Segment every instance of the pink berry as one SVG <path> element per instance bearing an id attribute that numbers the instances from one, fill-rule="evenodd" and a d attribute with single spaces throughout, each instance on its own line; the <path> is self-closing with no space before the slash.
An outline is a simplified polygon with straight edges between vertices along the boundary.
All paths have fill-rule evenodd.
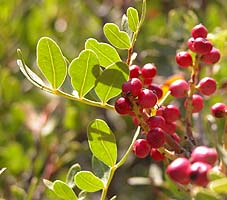
<path id="1" fill-rule="evenodd" d="M 165 156 L 161 153 L 157 150 L 159 149 L 153 148 L 152 148 L 150 152 L 150 156 L 153 160 L 158 161 L 164 160 L 165 158 Z"/>
<path id="2" fill-rule="evenodd" d="M 217 49 L 213 47 L 210 52 L 202 56 L 202 61 L 207 64 L 214 64 L 218 62 L 221 56 L 220 51 Z"/>
<path id="3" fill-rule="evenodd" d="M 115 109 L 118 113 L 123 115 L 128 114 L 129 114 L 131 110 L 131 106 L 129 100 L 123 97 L 120 97 L 115 103 Z"/>
<path id="4" fill-rule="evenodd" d="M 142 76 L 144 79 L 149 78 L 153 78 L 156 74 L 157 69 L 156 68 L 154 64 L 152 63 L 148 63 L 146 64 L 142 67 L 142 68 L 141 72 Z"/>
<path id="5" fill-rule="evenodd" d="M 199 37 L 195 39 L 193 44 L 194 52 L 199 53 L 197 54 L 201 54 L 203 55 L 209 53 L 212 49 L 213 46 L 212 45 L 210 41 L 206 39 Z"/>
<path id="6" fill-rule="evenodd" d="M 135 155 L 139 158 L 144 158 L 148 155 L 149 155 L 151 148 L 146 139 L 138 139 L 138 141 L 137 139 L 133 145 L 132 151 L 133 151 Z"/>
<path id="7" fill-rule="evenodd" d="M 161 116 L 151 116 L 151 118 L 150 116 L 146 122 L 150 129 L 153 129 L 158 127 L 159 128 L 163 128 L 165 125 L 165 119 Z"/>
<path id="8" fill-rule="evenodd" d="M 167 133 L 171 135 L 175 133 L 176 131 L 176 123 L 174 122 L 168 122 L 170 123 L 166 122 L 164 128 L 163 126 L 163 130 Z"/>
<path id="9" fill-rule="evenodd" d="M 139 93 L 138 97 L 138 101 L 139 105 L 140 105 L 144 108 L 151 108 L 155 106 L 157 102 L 157 95 L 152 92 L 152 91 L 148 89 L 144 89 Z"/>
<path id="10" fill-rule="evenodd" d="M 162 95 L 163 97 L 163 92 L 162 88 L 155 84 L 151 84 L 148 86 L 148 90 L 149 89 L 155 93 L 157 95 L 158 99 L 161 99 Z"/>
<path id="11" fill-rule="evenodd" d="M 200 95 L 196 94 L 195 93 L 192 97 L 192 112 L 195 113 L 196 113 L 202 110 L 204 105 L 203 100 L 203 99 Z M 188 99 L 186 99 L 184 103 L 184 106 L 187 107 L 188 103 Z"/>
<path id="12" fill-rule="evenodd" d="M 218 103 L 214 104 L 211 108 L 211 111 L 214 117 L 215 116 L 217 118 L 222 118 L 226 116 L 227 116 L 227 106 L 223 103 Z"/>
<path id="13" fill-rule="evenodd" d="M 174 105 L 167 105 L 163 112 L 163 116 L 168 124 L 169 123 L 170 123 L 175 121 L 179 119 L 180 117 L 180 112 L 178 108 L 179 107 L 177 107 Z"/>
<path id="14" fill-rule="evenodd" d="M 137 65 L 131 65 L 129 68 L 129 73 L 130 71 L 129 78 L 138 78 L 141 73 L 141 68 Z"/>
<path id="15" fill-rule="evenodd" d="M 171 163 L 170 164 L 167 168 L 167 173 L 172 180 L 180 184 L 185 185 L 189 184 L 190 180 L 190 167 L 191 165 L 189 160 L 185 158 L 177 158 Z"/>
<path id="16" fill-rule="evenodd" d="M 122 88 L 122 92 L 127 95 L 128 94 L 132 94 L 134 97 L 139 96 L 137 95 L 141 92 L 142 88 L 142 83 L 140 79 L 136 78 L 132 78 L 132 79 L 124 83 L 123 82 Z"/>
<path id="17" fill-rule="evenodd" d="M 192 65 L 192 57 L 190 53 L 183 51 L 176 54 L 176 61 L 179 66 L 183 68 L 184 68 L 188 67 Z"/>
<path id="18" fill-rule="evenodd" d="M 194 184 L 198 186 L 202 186 L 204 187 L 209 183 L 208 176 L 208 171 L 212 168 L 211 165 L 210 165 L 206 163 L 200 162 L 196 162 L 192 164 L 190 169 L 191 173 L 190 171 L 190 177 L 192 184 Z"/>
<path id="19" fill-rule="evenodd" d="M 195 51 L 194 48 L 194 38 L 192 37 L 188 39 L 187 44 L 189 49 L 194 52 Z"/>
<path id="20" fill-rule="evenodd" d="M 187 94 L 187 93 L 189 89 L 189 85 L 188 82 L 187 82 L 184 80 L 178 80 L 174 81 L 170 86 L 169 89 L 171 93 L 172 96 L 176 98 L 182 98 L 188 95 Z"/>
<path id="21" fill-rule="evenodd" d="M 198 85 L 200 92 L 204 95 L 208 95 L 208 96 L 214 93 L 216 90 L 217 85 L 216 84 L 216 80 L 212 78 L 208 77 L 204 77 L 206 78 L 201 79 Z"/>
<path id="22" fill-rule="evenodd" d="M 163 130 L 160 128 L 153 128 L 155 129 L 151 129 L 147 134 L 146 138 L 148 142 L 152 148 L 158 148 L 164 145 L 165 141 L 165 136 Z"/>
<path id="23" fill-rule="evenodd" d="M 218 158 L 218 156 L 217 151 L 213 148 L 209 148 L 205 146 L 199 146 L 195 148 L 192 152 L 191 157 L 191 161 L 192 163 L 197 162 L 203 162 L 211 165 L 212 166 L 214 165 Z"/>
<path id="24" fill-rule="evenodd" d="M 199 24 L 194 27 L 193 28 L 191 32 L 192 37 L 195 38 L 201 37 L 202 38 L 206 38 L 208 33 L 208 32 L 207 28 L 203 25 L 201 24 Z"/>

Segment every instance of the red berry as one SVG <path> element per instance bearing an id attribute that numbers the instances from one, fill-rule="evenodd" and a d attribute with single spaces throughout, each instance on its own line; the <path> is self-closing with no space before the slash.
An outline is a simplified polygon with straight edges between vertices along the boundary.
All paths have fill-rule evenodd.
<path id="1" fill-rule="evenodd" d="M 163 130 L 160 128 L 153 128 L 155 129 L 151 129 L 147 134 L 147 137 L 146 138 L 148 142 L 152 148 L 158 148 L 164 145 L 165 141 L 165 136 Z"/>
<path id="2" fill-rule="evenodd" d="M 204 102 L 203 104 L 203 99 L 200 95 L 196 94 L 195 93 L 192 97 L 192 112 L 195 113 L 196 113 L 202 110 L 203 108 Z M 188 103 L 188 99 L 186 99 L 184 103 L 184 106 L 187 107 Z"/>
<path id="3" fill-rule="evenodd" d="M 164 128 L 163 126 L 163 130 L 167 133 L 171 135 L 175 133 L 176 131 L 176 123 L 174 122 L 169 122 L 171 123 L 166 122 Z"/>
<path id="4" fill-rule="evenodd" d="M 195 39 L 193 44 L 194 52 L 199 53 L 197 54 L 201 54 L 203 55 L 209 53 L 212 49 L 212 45 L 210 41 L 206 39 L 199 37 Z"/>
<path id="5" fill-rule="evenodd" d="M 153 129 L 158 127 L 159 128 L 163 128 L 165 125 L 165 119 L 161 116 L 153 116 L 149 117 L 147 121 L 146 121 L 150 129 Z"/>
<path id="6" fill-rule="evenodd" d="M 163 111 L 164 113 L 165 106 L 162 106 L 158 108 L 156 112 L 156 115 L 159 116 L 163 116 Z"/>
<path id="7" fill-rule="evenodd" d="M 141 68 L 137 65 L 131 65 L 129 68 L 129 73 L 130 71 L 129 78 L 138 78 L 141 73 Z"/>
<path id="8" fill-rule="evenodd" d="M 151 78 L 143 78 L 143 84 L 146 85 L 150 85 L 152 83 L 153 79 Z"/>
<path id="9" fill-rule="evenodd" d="M 161 153 L 157 150 L 159 149 L 153 148 L 152 148 L 150 152 L 150 156 L 153 160 L 158 161 L 164 160 L 165 158 L 165 156 Z"/>
<path id="10" fill-rule="evenodd" d="M 198 85 L 200 92 L 204 95 L 208 95 L 208 96 L 212 94 L 216 91 L 216 80 L 212 78 L 208 77 L 204 77 L 206 78 L 201 79 Z"/>
<path id="11" fill-rule="evenodd" d="M 147 78 L 152 79 L 156 74 L 157 69 L 156 68 L 154 64 L 152 63 L 149 63 L 145 64 L 142 68 L 141 73 L 143 78 L 145 79 Z"/>
<path id="12" fill-rule="evenodd" d="M 191 165 L 189 160 L 185 158 L 177 158 L 167 167 L 167 171 L 166 171 L 170 178 L 174 181 L 183 185 L 185 185 L 189 184 L 190 180 L 190 165 Z"/>
<path id="13" fill-rule="evenodd" d="M 195 51 L 194 48 L 194 38 L 192 37 L 188 39 L 187 44 L 189 49 L 194 52 Z"/>
<path id="14" fill-rule="evenodd" d="M 129 114 L 131 110 L 131 106 L 129 100 L 123 97 L 120 97 L 115 103 L 115 109 L 118 113 L 123 115 L 128 114 Z"/>
<path id="15" fill-rule="evenodd" d="M 176 98 L 182 98 L 188 95 L 187 94 L 187 93 L 189 89 L 189 85 L 188 82 L 187 82 L 184 80 L 178 80 L 174 81 L 170 86 L 169 89 L 171 93 L 172 96 Z"/>
<path id="16" fill-rule="evenodd" d="M 180 139 L 181 140 L 178 134 L 177 133 L 173 133 L 172 135 L 171 133 L 171 137 L 178 143 L 180 143 Z"/>
<path id="17" fill-rule="evenodd" d="M 148 154 L 149 156 L 150 150 L 151 148 L 146 139 L 138 139 L 138 141 L 137 139 L 133 145 L 132 151 L 133 151 L 135 155 L 139 158 L 145 158 Z"/>
<path id="18" fill-rule="evenodd" d="M 192 65 L 192 58 L 190 53 L 183 51 L 176 54 L 176 61 L 179 66 L 183 68 L 184 68 L 188 67 Z"/>
<path id="19" fill-rule="evenodd" d="M 227 116 L 227 106 L 223 103 L 218 103 L 214 104 L 211 108 L 211 111 L 214 117 L 215 116 L 217 118 L 222 118 L 226 116 Z"/>
<path id="20" fill-rule="evenodd" d="M 163 116 L 168 124 L 169 123 L 170 123 L 175 121 L 179 119 L 180 115 L 180 112 L 178 108 L 174 105 L 167 105 L 163 112 Z"/>
<path id="21" fill-rule="evenodd" d="M 203 162 L 209 164 L 213 166 L 217 160 L 218 159 L 218 155 L 216 150 L 213 148 L 209 148 L 205 146 L 199 146 L 195 148 L 192 152 L 191 157 L 191 161 L 192 163 L 197 162 Z"/>
<path id="22" fill-rule="evenodd" d="M 221 56 L 220 51 L 217 49 L 213 47 L 211 51 L 208 53 L 202 56 L 202 61 L 206 63 L 207 64 L 214 64 L 218 62 Z"/>
<path id="23" fill-rule="evenodd" d="M 155 84 L 151 84 L 148 86 L 148 90 L 149 89 L 155 93 L 157 95 L 158 99 L 161 99 L 162 95 L 163 97 L 163 92 L 162 88 Z"/>
<path id="24" fill-rule="evenodd" d="M 212 168 L 211 165 L 210 165 L 206 163 L 200 162 L 196 162 L 192 164 L 190 169 L 191 173 L 190 171 L 190 177 L 192 184 L 198 185 L 199 186 L 203 186 L 205 187 L 209 182 L 208 177 L 207 175 L 209 170 Z"/>
<path id="25" fill-rule="evenodd" d="M 139 93 L 138 97 L 138 101 L 139 105 L 140 105 L 144 108 L 151 108 L 155 106 L 157 102 L 157 95 L 152 92 L 152 91 L 148 89 L 144 89 Z"/>
<path id="26" fill-rule="evenodd" d="M 191 32 L 191 36 L 194 38 L 199 38 L 197 37 L 206 38 L 208 33 L 208 32 L 207 28 L 203 25 L 201 24 L 199 24 L 194 27 L 193 28 Z"/>
<path id="27" fill-rule="evenodd" d="M 142 83 L 140 79 L 136 78 L 132 78 L 132 79 L 124 83 L 123 82 L 122 89 L 123 93 L 127 95 L 127 94 L 131 94 L 135 97 L 138 96 L 139 92 L 140 93 L 142 89 Z"/>

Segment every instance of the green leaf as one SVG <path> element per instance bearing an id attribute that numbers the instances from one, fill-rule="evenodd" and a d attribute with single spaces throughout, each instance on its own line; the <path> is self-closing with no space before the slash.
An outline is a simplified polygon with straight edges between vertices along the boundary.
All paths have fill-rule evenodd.
<path id="1" fill-rule="evenodd" d="M 95 192 L 104 188 L 104 184 L 103 184 L 102 180 L 101 180 L 91 172 L 89 171 L 81 171 L 76 174 L 74 179 L 76 184 L 78 188 L 87 192 Z"/>
<path id="2" fill-rule="evenodd" d="M 216 170 L 211 169 L 210 171 L 209 169 L 208 175 L 208 179 L 211 181 L 223 178 L 226 176 L 221 172 Z"/>
<path id="3" fill-rule="evenodd" d="M 125 63 L 121 62 L 119 62 L 113 64 L 104 70 L 97 80 L 95 90 L 97 94 L 103 103 L 105 103 L 112 98 L 120 94 L 122 90 L 121 88 L 123 83 L 127 81 L 129 72 L 128 67 Z"/>
<path id="4" fill-rule="evenodd" d="M 60 87 L 63 83 L 65 79 L 67 72 L 67 68 L 65 60 L 63 55 L 57 43 L 50 38 L 46 37 L 42 37 L 39 41 L 37 45 L 37 63 L 40 69 L 44 75 L 50 83 L 52 85 L 53 89 L 56 89 Z"/>
<path id="5" fill-rule="evenodd" d="M 66 183 L 72 188 L 75 186 L 74 179 L 75 174 L 81 170 L 81 168 L 79 164 L 77 163 L 73 165 L 72 165 L 69 170 L 66 177 Z"/>
<path id="6" fill-rule="evenodd" d="M 86 41 L 85 46 L 86 49 L 90 49 L 94 51 L 98 57 L 99 61 L 101 66 L 106 67 L 116 62 L 121 61 L 121 59 L 118 53 L 115 48 L 114 48 L 110 45 L 106 43 L 102 43 L 97 41 L 97 40 L 91 38 Z"/>
<path id="7" fill-rule="evenodd" d="M 54 183 L 46 179 L 43 179 L 43 182 L 46 187 L 51 190 L 53 190 L 53 185 Z"/>
<path id="8" fill-rule="evenodd" d="M 72 189 L 73 188 L 71 188 L 65 183 L 59 180 L 58 180 L 54 182 L 53 186 L 53 190 L 57 196 L 65 200 L 76 200 L 78 199 L 76 195 Z"/>
<path id="9" fill-rule="evenodd" d="M 115 137 L 111 130 L 108 126 L 105 121 L 98 119 L 96 119 L 90 123 L 88 127 L 88 138 L 89 146 L 94 156 L 107 165 L 111 167 L 115 165 L 117 157 L 117 149 Z"/>
<path id="10" fill-rule="evenodd" d="M 106 23 L 108 24 L 105 24 L 103 29 L 104 31 L 104 33 L 109 42 L 114 46 L 120 49 L 129 49 L 131 45 L 130 44 L 130 39 L 127 33 L 123 31 L 120 31 L 118 26 L 116 24 L 110 23 Z"/>
<path id="11" fill-rule="evenodd" d="M 213 192 L 209 190 L 205 189 L 204 189 L 200 191 L 196 194 L 194 199 L 197 200 L 219 200 L 218 196 Z"/>
<path id="12" fill-rule="evenodd" d="M 138 12 L 135 8 L 131 7 L 130 6 L 127 10 L 128 22 L 130 29 L 134 32 L 136 32 L 138 28 L 139 23 L 139 19 Z"/>
<path id="13" fill-rule="evenodd" d="M 227 193 L 227 179 L 226 177 L 224 178 L 218 179 L 213 181 L 209 183 L 209 188 L 213 191 L 217 193 Z"/>
<path id="14" fill-rule="evenodd" d="M 100 68 L 99 67 L 99 62 L 97 57 L 95 53 L 91 50 L 85 50 L 80 53 L 80 54 L 78 58 L 74 59 L 71 63 L 69 67 L 69 74 L 71 77 L 71 81 L 74 88 L 78 93 L 79 97 L 83 97 L 84 96 L 91 90 L 95 83 L 96 77 L 99 73 Z"/>

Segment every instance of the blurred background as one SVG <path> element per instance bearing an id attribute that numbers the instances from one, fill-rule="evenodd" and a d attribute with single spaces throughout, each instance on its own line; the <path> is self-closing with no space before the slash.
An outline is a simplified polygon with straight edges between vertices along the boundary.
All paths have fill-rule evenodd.
<path id="1" fill-rule="evenodd" d="M 28 199 L 41 200 L 58 199 L 52 192 L 45 188 L 42 181 L 44 178 L 52 181 L 59 179 L 64 181 L 68 170 L 72 164 L 79 162 L 83 169 L 89 170 L 91 166 L 91 153 L 88 147 L 86 132 L 88 123 L 96 118 L 102 118 L 107 122 L 116 135 L 118 146 L 119 156 L 127 149 L 136 128 L 129 117 L 122 117 L 113 112 L 85 105 L 48 94 L 36 88 L 22 75 L 16 63 L 17 57 L 16 50 L 20 48 L 29 67 L 39 74 L 36 64 L 36 45 L 41 36 L 48 36 L 52 38 L 58 43 L 66 57 L 69 61 L 78 56 L 79 52 L 84 49 L 84 42 L 91 37 L 106 42 L 102 29 L 103 25 L 108 22 L 114 22 L 120 25 L 122 16 L 130 5 L 136 8 L 141 12 L 142 0 L 25 0 L 0 0 L 0 23 L 1 27 L 0 36 L 0 168 L 7 168 L 0 176 L 0 198 L 9 200 Z M 179 70 L 175 63 L 175 56 L 177 49 L 186 50 L 186 40 L 190 37 L 190 31 L 193 26 L 202 22 L 208 29 L 210 33 L 209 37 L 222 53 L 222 60 L 215 66 L 206 68 L 203 72 L 217 78 L 219 91 L 206 102 L 206 106 L 201 116 L 197 116 L 198 122 L 195 126 L 197 130 L 202 130 L 203 135 L 198 136 L 200 142 L 211 145 L 214 137 L 218 137 L 223 129 L 223 121 L 217 122 L 210 116 L 210 106 L 219 101 L 227 102 L 227 57 L 227 5 L 225 0 L 147 0 L 147 13 L 145 22 L 138 37 L 135 50 L 138 54 L 135 64 L 142 66 L 149 62 L 154 62 L 158 70 L 157 83 L 161 84 L 172 75 L 182 75 L 188 77 L 187 71 Z M 187 195 L 177 192 L 175 186 L 167 182 L 163 185 L 163 163 L 154 162 L 149 158 L 140 160 L 131 155 L 129 160 L 116 174 L 109 192 L 109 197 L 117 194 L 119 200 L 139 200 L 168 199 L 167 196 L 175 195 L 177 199 L 188 199 Z M 127 52 L 120 50 L 121 59 L 126 60 Z M 91 199 L 98 199 L 98 192 L 97 197 L 92 195 Z M 179 129 L 179 134 L 183 131 Z"/>

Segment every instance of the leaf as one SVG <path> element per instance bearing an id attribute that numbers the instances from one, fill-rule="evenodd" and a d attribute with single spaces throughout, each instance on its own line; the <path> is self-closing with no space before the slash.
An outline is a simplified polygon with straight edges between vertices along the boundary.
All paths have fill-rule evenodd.
<path id="1" fill-rule="evenodd" d="M 72 165 L 69 170 L 66 177 L 66 183 L 72 188 L 75 186 L 74 179 L 75 174 L 81 170 L 81 168 L 79 164 L 77 163 L 73 165 Z"/>
<path id="2" fill-rule="evenodd" d="M 76 184 L 78 188 L 87 192 L 95 192 L 104 188 L 104 184 L 103 184 L 102 180 L 101 180 L 91 172 L 89 171 L 81 171 L 76 174 L 74 179 Z"/>
<path id="3" fill-rule="evenodd" d="M 57 196 L 66 200 L 76 200 L 78 199 L 76 195 L 72 189 L 73 188 L 71 188 L 65 183 L 59 180 L 58 180 L 54 182 L 53 186 L 53 190 Z"/>
<path id="4" fill-rule="evenodd" d="M 88 127 L 88 138 L 89 146 L 94 156 L 104 163 L 108 166 L 111 167 L 115 165 L 117 157 L 117 149 L 115 137 L 114 135 L 104 120 L 96 119 L 90 123 Z"/>
<path id="5" fill-rule="evenodd" d="M 7 168 L 2 168 L 1 170 L 0 168 L 0 176 L 6 169 Z"/>
<path id="6" fill-rule="evenodd" d="M 139 19 L 138 12 L 135 8 L 131 7 L 130 6 L 127 10 L 128 21 L 129 27 L 133 32 L 136 32 L 138 28 L 139 23 Z"/>
<path id="7" fill-rule="evenodd" d="M 116 24 L 110 23 L 108 23 L 103 26 L 104 33 L 109 42 L 114 46 L 120 49 L 129 49 L 131 45 L 130 44 L 130 39 L 127 33 L 123 31 L 120 31 L 118 26 Z"/>
<path id="8" fill-rule="evenodd" d="M 105 103 L 112 98 L 120 94 L 122 90 L 121 88 L 123 83 L 127 81 L 129 70 L 128 72 L 128 67 L 125 63 L 121 62 L 119 62 L 113 64 L 104 70 L 100 76 L 98 78 L 96 82 L 96 85 L 95 90 L 97 94 L 103 103 Z"/>
<path id="9" fill-rule="evenodd" d="M 219 197 L 213 192 L 206 189 L 204 189 L 200 191 L 196 194 L 194 199 L 197 200 L 218 200 L 221 198 L 217 198 Z"/>
<path id="10" fill-rule="evenodd" d="M 98 59 L 96 55 L 93 51 L 89 50 L 85 50 L 80 53 L 80 54 L 78 58 L 74 59 L 71 63 L 69 67 L 69 74 L 71 77 L 71 81 L 74 88 L 78 93 L 78 96 L 81 97 L 85 96 L 92 88 L 94 85 L 96 78 L 96 77 L 99 73 L 99 63 Z"/>
<path id="11" fill-rule="evenodd" d="M 209 169 L 208 175 L 208 179 L 211 181 L 223 178 L 226 176 L 221 172 L 216 170 L 211 169 L 210 171 Z"/>
<path id="12" fill-rule="evenodd" d="M 63 83 L 65 79 L 67 72 L 67 68 L 66 64 L 65 59 L 57 43 L 50 38 L 46 37 L 42 37 L 38 42 L 37 47 L 37 63 L 40 69 L 44 75 L 50 83 L 52 85 L 53 89 L 56 89 L 60 87 Z"/>
<path id="13" fill-rule="evenodd" d="M 118 53 L 115 48 L 114 48 L 110 45 L 106 43 L 102 43 L 97 41 L 97 40 L 91 38 L 87 40 L 85 44 L 85 48 L 88 49 L 93 50 L 96 54 L 97 55 L 101 66 L 106 67 L 116 62 L 121 61 L 121 59 Z"/>
<path id="14" fill-rule="evenodd" d="M 226 177 L 224 178 L 218 179 L 213 181 L 209 183 L 209 188 L 213 191 L 217 193 L 227 193 L 227 189 L 226 191 L 227 185 L 227 179 Z"/>
<path id="15" fill-rule="evenodd" d="M 46 179 L 43 179 L 43 182 L 46 187 L 51 190 L 53 190 L 53 182 L 50 181 Z"/>

